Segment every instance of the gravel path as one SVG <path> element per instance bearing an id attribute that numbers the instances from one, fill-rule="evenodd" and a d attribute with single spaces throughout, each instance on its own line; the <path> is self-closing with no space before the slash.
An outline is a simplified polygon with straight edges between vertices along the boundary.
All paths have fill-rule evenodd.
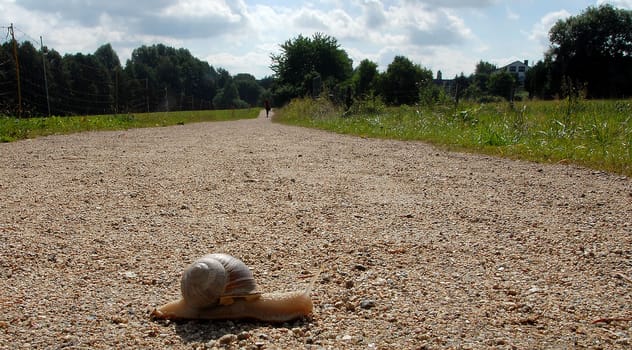
<path id="1" fill-rule="evenodd" d="M 629 178 L 563 165 L 544 165 L 441 150 L 422 143 L 358 138 L 274 124 L 262 116 L 255 120 L 193 124 L 172 127 L 54 136 L 0 145 L 0 344 L 0 348 L 146 348 L 201 349 L 218 347 L 256 349 L 320 348 L 395 349 L 521 349 L 554 348 L 629 349 L 632 345 L 632 207 L 632 182 Z M 255 322 L 166 322 L 149 319 L 150 309 L 179 297 L 179 275 L 188 263 L 208 252 L 227 252 L 241 258 L 253 271 L 262 291 L 304 289 L 310 278 L 305 277 L 323 267 L 313 293 L 315 307 L 313 319 L 277 325 Z M 600 318 L 625 318 L 593 323 Z"/>

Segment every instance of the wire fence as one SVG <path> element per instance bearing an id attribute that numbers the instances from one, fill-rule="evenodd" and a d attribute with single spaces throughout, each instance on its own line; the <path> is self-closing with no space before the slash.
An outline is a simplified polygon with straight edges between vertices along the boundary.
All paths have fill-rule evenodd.
<path id="1" fill-rule="evenodd" d="M 120 66 L 109 70 L 75 59 L 71 61 L 73 75 L 68 77 L 68 62 L 65 68 L 63 61 L 68 59 L 67 55 L 63 57 L 55 52 L 50 52 L 42 43 L 12 24 L 0 27 L 7 34 L 0 37 L 0 105 L 0 115 L 8 115 L 25 117 L 55 115 L 110 114 L 121 113 L 213 109 L 212 98 L 203 98 L 183 89 L 178 89 L 157 83 L 148 78 L 138 78 L 127 75 Z M 83 59 L 90 56 L 76 54 Z"/>

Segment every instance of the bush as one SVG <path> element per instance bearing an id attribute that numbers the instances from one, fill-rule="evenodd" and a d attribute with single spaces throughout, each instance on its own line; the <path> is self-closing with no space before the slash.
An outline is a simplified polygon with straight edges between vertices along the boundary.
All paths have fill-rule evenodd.
<path id="1" fill-rule="evenodd" d="M 380 97 L 372 94 L 364 98 L 355 100 L 345 115 L 345 116 L 354 115 L 375 115 L 384 113 L 386 109 L 386 106 Z"/>

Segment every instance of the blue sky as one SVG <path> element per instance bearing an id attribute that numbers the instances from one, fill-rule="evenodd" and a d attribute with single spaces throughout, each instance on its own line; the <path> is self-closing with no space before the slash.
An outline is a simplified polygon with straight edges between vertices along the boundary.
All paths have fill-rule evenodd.
<path id="1" fill-rule="evenodd" d="M 324 0 L 317 1 L 223 0 L 45 0 L 0 0 L 0 28 L 14 23 L 18 40 L 30 40 L 39 46 L 39 37 L 43 36 L 44 44 L 62 53 L 92 53 L 101 45 L 110 42 L 124 65 L 134 48 L 157 43 L 189 49 L 193 55 L 216 67 L 223 67 L 233 74 L 250 73 L 259 78 L 273 74 L 269 68 L 271 54 L 279 52 L 279 45 L 300 34 L 307 36 L 321 32 L 335 37 L 357 65 L 364 58 L 378 63 L 380 70 L 384 70 L 396 55 L 403 55 L 434 72 L 441 70 L 444 77 L 452 77 L 462 72 L 469 76 L 478 61 L 484 60 L 501 66 L 517 60 L 533 62 L 541 59 L 548 46 L 548 30 L 557 20 L 579 14 L 588 7 L 608 3 L 623 9 L 632 9 L 632 0 L 564 0 L 558 1 L 522 0 Z"/>

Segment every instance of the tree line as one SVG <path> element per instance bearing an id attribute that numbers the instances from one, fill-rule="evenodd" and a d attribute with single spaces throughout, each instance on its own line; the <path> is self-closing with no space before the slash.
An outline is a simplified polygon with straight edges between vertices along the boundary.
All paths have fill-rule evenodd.
<path id="1" fill-rule="evenodd" d="M 220 108 L 238 108 L 261 105 L 263 100 L 270 99 L 275 106 L 282 106 L 297 97 L 326 95 L 336 102 L 350 106 L 357 100 L 378 98 L 388 105 L 407 105 L 465 99 L 482 101 L 527 98 L 562 98 L 570 94 L 582 94 L 588 98 L 623 98 L 632 96 L 632 11 L 602 5 L 588 8 L 580 14 L 557 22 L 549 32 L 550 46 L 543 59 L 528 70 L 524 81 L 519 81 L 515 75 L 488 62 L 480 61 L 471 75 L 460 74 L 449 80 L 437 79 L 442 74 L 437 74 L 404 56 L 396 56 L 384 72 L 379 72 L 377 63 L 364 59 L 354 69 L 352 60 L 334 37 L 319 32 L 310 37 L 300 35 L 281 44 L 279 53 L 271 55 L 273 76 L 258 80 L 253 75 L 243 73 L 232 76 L 226 69 L 216 68 L 192 56 L 188 50 L 172 48 L 161 44 L 136 48 L 123 68 L 117 55 L 109 44 L 103 45 L 92 54 L 61 55 L 54 50 L 37 49 L 29 42 L 18 44 L 7 42 L 0 46 L 0 115 L 48 115 L 101 114 Z M 19 89 L 14 68 L 17 64 L 21 69 Z M 14 48 L 19 58 L 19 65 L 15 61 Z M 16 96 L 16 90 L 22 90 L 22 96 Z"/>
<path id="2" fill-rule="evenodd" d="M 258 80 L 253 76 L 245 73 L 233 75 L 223 68 L 216 68 L 192 56 L 188 49 L 177 49 L 160 44 L 140 47 L 134 50 L 124 67 L 110 44 L 103 45 L 92 54 L 61 54 L 54 50 L 46 48 L 36 49 L 30 41 L 19 43 L 6 42 L 0 46 L 0 114 L 29 116 L 64 115 L 83 115 L 184 110 L 242 108 L 261 104 L 269 86 L 269 79 Z M 15 68 L 19 67 L 19 88 Z M 16 64 L 14 49 L 18 59 Z"/>
<path id="3" fill-rule="evenodd" d="M 437 79 L 433 79 L 433 72 L 403 56 L 396 56 L 384 72 L 379 72 L 377 63 L 365 59 L 353 70 L 351 60 L 334 38 L 318 33 L 311 38 L 299 36 L 282 44 L 280 54 L 272 56 L 273 63 L 271 67 L 275 75 L 272 91 L 275 101 L 284 103 L 295 97 L 319 94 L 323 88 L 337 101 L 348 103 L 359 99 L 380 97 L 386 104 L 393 105 L 424 103 L 436 103 L 448 99 L 454 100 L 465 99 L 484 101 L 513 100 L 523 98 L 538 98 L 543 99 L 564 98 L 570 94 L 581 95 L 587 98 L 627 98 L 632 96 L 632 11 L 615 8 L 608 4 L 597 7 L 590 7 L 580 14 L 557 22 L 549 31 L 550 46 L 543 59 L 528 70 L 524 80 L 519 80 L 517 74 L 482 60 L 476 65 L 474 73 L 469 76 L 461 74 L 447 80 L 440 79 L 441 74 L 437 71 Z"/>

